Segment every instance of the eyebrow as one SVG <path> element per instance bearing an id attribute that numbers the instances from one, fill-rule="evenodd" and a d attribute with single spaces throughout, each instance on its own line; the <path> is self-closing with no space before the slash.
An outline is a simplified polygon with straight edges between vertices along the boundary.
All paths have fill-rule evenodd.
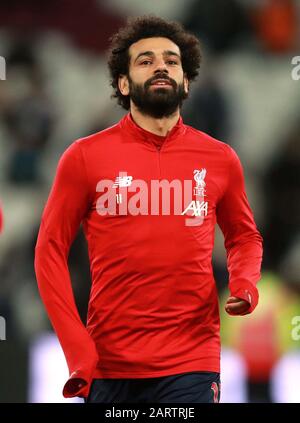
<path id="1" fill-rule="evenodd" d="M 135 62 L 142 56 L 152 56 L 153 58 L 154 54 L 153 51 L 145 51 L 140 53 L 139 53 L 134 62 Z M 179 54 L 173 51 L 169 50 L 165 50 L 164 52 L 163 50 L 163 55 L 166 56 L 173 56 L 171 55 L 177 56 L 181 61 L 181 58 Z"/>

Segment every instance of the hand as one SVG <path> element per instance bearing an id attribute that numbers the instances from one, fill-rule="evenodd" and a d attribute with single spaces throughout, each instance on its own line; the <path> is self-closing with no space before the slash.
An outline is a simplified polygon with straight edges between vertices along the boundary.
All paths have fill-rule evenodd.
<path id="1" fill-rule="evenodd" d="M 225 310 L 228 314 L 233 315 L 241 315 L 246 314 L 248 310 L 250 307 L 250 303 L 242 299 L 235 297 L 229 297 L 225 306 Z"/>

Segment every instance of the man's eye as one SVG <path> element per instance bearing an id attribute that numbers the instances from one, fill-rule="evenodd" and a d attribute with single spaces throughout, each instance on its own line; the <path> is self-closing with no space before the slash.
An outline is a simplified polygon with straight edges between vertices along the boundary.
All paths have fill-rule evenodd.
<path id="1" fill-rule="evenodd" d="M 177 62 L 172 60 L 170 60 L 169 59 L 168 64 L 174 65 L 177 65 Z"/>
<path id="2" fill-rule="evenodd" d="M 142 65 L 147 64 L 151 64 L 151 61 L 150 60 L 146 60 L 141 62 Z"/>

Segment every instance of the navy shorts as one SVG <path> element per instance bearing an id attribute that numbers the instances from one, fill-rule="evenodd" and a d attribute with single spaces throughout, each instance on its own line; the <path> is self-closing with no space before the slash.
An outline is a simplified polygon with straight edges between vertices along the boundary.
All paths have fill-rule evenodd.
<path id="1" fill-rule="evenodd" d="M 84 399 L 86 403 L 217 403 L 220 399 L 220 374 L 213 372 L 190 372 L 168 376 L 151 378 L 135 379 L 94 379 L 92 383 L 88 398 Z"/>

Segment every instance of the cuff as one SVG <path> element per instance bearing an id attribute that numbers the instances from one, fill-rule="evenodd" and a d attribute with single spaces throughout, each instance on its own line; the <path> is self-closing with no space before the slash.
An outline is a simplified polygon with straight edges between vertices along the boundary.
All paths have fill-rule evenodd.
<path id="1" fill-rule="evenodd" d="M 250 306 L 247 311 L 242 314 L 249 314 L 253 312 L 256 307 L 258 303 L 259 298 L 259 294 L 257 289 L 256 286 L 252 283 L 246 280 L 238 280 L 240 281 L 235 281 L 229 284 L 230 294 L 235 297 L 239 298 L 246 301 L 250 304 Z"/>
<path id="2" fill-rule="evenodd" d="M 91 372 L 88 375 L 87 372 L 79 371 L 74 371 L 70 376 L 68 380 L 65 384 L 63 390 L 63 396 L 66 398 L 77 397 L 75 396 L 87 398 L 88 397 L 93 378 L 93 372 Z"/>

